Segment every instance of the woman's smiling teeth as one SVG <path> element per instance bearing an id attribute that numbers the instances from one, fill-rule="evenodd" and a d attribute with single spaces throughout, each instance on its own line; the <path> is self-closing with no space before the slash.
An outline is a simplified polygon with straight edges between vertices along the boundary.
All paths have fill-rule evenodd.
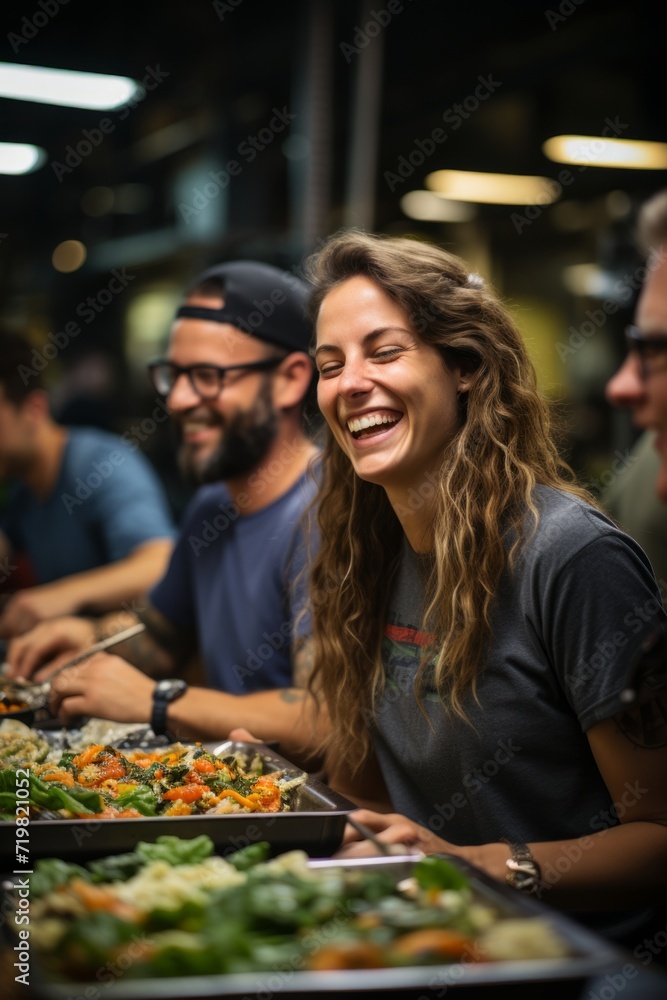
<path id="1" fill-rule="evenodd" d="M 367 436 L 371 433 L 375 433 L 386 425 L 394 424 L 401 419 L 402 414 L 395 414 L 379 413 L 377 414 L 366 414 L 358 418 L 351 419 L 347 421 L 348 430 L 354 437 Z"/>

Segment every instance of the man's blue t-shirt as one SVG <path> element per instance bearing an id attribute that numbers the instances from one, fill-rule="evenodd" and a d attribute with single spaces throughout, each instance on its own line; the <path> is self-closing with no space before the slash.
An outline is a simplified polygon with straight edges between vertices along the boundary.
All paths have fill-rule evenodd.
<path id="1" fill-rule="evenodd" d="M 185 513 L 182 528 L 166 574 L 150 593 L 151 604 L 176 627 L 195 630 L 209 686 L 235 694 L 292 686 L 291 652 L 295 633 L 295 620 L 304 606 L 307 583 L 302 572 L 306 559 L 306 541 L 301 518 L 315 496 L 316 484 L 311 474 L 306 472 L 287 493 L 260 511 L 246 515 L 233 503 L 223 483 L 203 487 L 196 494 Z M 301 637 L 311 630 L 307 617 L 298 619 L 296 633 Z"/>
<path id="2" fill-rule="evenodd" d="M 7 507 L 0 519 L 0 527 L 15 550 L 25 552 L 29 559 L 37 583 L 42 584 L 114 562 L 127 556 L 141 544 L 155 539 L 174 537 L 174 528 L 166 499 L 158 478 L 147 459 L 117 436 L 94 428 L 71 428 L 68 434 L 58 478 L 50 496 L 42 500 L 22 483 L 16 484 Z"/>

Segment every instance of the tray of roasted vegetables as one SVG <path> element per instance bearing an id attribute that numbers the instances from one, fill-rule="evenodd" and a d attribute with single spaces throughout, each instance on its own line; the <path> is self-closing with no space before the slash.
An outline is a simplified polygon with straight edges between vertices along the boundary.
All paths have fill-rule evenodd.
<path id="1" fill-rule="evenodd" d="M 519 895 L 451 857 L 357 859 L 346 861 L 313 861 L 298 850 L 268 860 L 268 845 L 259 843 L 223 857 L 215 855 L 213 842 L 204 835 L 188 841 L 167 835 L 152 843 L 138 843 L 134 851 L 75 866 L 59 860 L 40 860 L 31 876 L 25 905 L 15 896 L 6 909 L 29 914 L 32 988 L 54 1000 L 91 995 L 93 987 L 118 1000 L 156 1000 L 160 998 L 295 995 L 340 991 L 433 990 L 433 997 L 460 986 L 577 980 L 609 966 L 617 955 L 613 947 L 559 914 Z"/>
<path id="2" fill-rule="evenodd" d="M 32 859 L 56 853 L 63 858 L 93 856 L 131 848 L 139 839 L 150 840 L 172 832 L 184 837 L 207 834 L 218 848 L 235 847 L 267 839 L 280 850 L 298 847 L 319 856 L 333 852 L 341 842 L 346 817 L 353 805 L 264 745 L 242 742 L 175 744 L 160 748 L 121 748 L 93 743 L 81 750 L 54 750 L 37 733 L 0 742 L 0 843 L 3 858 L 10 846 L 17 809 L 30 819 L 28 847 Z"/>

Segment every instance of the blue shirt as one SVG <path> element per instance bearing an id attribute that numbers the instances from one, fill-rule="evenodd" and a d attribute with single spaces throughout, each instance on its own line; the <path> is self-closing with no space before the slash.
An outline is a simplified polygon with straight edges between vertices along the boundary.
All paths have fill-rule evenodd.
<path id="1" fill-rule="evenodd" d="M 294 637 L 309 634 L 310 624 L 306 617 L 294 623 L 305 603 L 306 582 L 302 571 L 306 560 L 305 534 L 300 520 L 313 499 L 317 488 L 311 474 L 306 472 L 288 492 L 260 511 L 246 515 L 233 503 L 223 483 L 203 487 L 196 494 L 185 513 L 182 528 L 166 574 L 149 595 L 153 606 L 175 626 L 195 630 L 209 686 L 235 694 L 292 686 L 291 654 Z"/>
<path id="2" fill-rule="evenodd" d="M 8 505 L 0 520 L 0 526 L 14 549 L 27 553 L 37 583 L 45 583 L 112 563 L 127 556 L 142 543 L 159 538 L 173 537 L 174 529 L 167 502 L 156 473 L 134 444 L 127 444 L 118 436 L 93 428 L 71 428 L 68 433 L 58 477 L 52 492 L 47 498 L 40 498 L 22 483 L 16 484 Z"/>

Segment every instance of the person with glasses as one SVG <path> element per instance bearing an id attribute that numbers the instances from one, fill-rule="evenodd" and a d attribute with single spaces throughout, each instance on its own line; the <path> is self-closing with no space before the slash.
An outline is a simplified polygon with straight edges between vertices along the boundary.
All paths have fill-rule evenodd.
<path id="1" fill-rule="evenodd" d="M 310 326 L 304 313 L 308 287 L 297 277 L 267 265 L 251 262 L 232 262 L 211 268 L 200 277 L 177 312 L 166 355 L 148 365 L 155 389 L 163 395 L 179 434 L 179 465 L 188 478 L 201 486 L 187 509 L 167 573 L 148 595 L 147 609 L 139 614 L 147 632 L 118 647 L 124 658 L 101 654 L 81 668 L 60 674 L 55 683 L 53 708 L 64 721 L 83 714 L 125 721 L 151 721 L 155 730 L 200 736 L 225 736 L 235 726 L 247 726 L 264 738 L 284 739 L 291 734 L 309 669 L 308 619 L 298 614 L 303 604 L 299 582 L 305 545 L 300 521 L 317 490 L 311 467 L 318 451 L 304 428 L 304 407 L 315 374 L 308 352 Z M 89 624 L 73 624 L 69 618 L 58 633 L 44 630 L 10 646 L 9 659 L 17 676 L 29 676 L 54 653 L 67 655 L 93 640 Z M 194 652 L 200 653 L 208 688 L 186 688 L 177 679 Z M 112 622 L 102 622 L 102 631 L 116 630 L 130 622 L 118 615 Z M 161 688 L 151 677 L 170 678 Z M 49 664 L 48 671 L 62 662 L 62 655 Z"/>
<path id="2" fill-rule="evenodd" d="M 637 301 L 634 324 L 626 329 L 627 354 L 621 366 L 606 385 L 606 396 L 611 405 L 632 411 L 633 424 L 643 432 L 628 456 L 623 470 L 601 497 L 606 510 L 639 542 L 650 558 L 664 595 L 667 591 L 667 510 L 664 505 L 667 500 L 667 451 L 665 435 L 667 431 L 667 191 L 663 191 L 646 202 L 640 210 L 638 224 L 638 243 L 646 258 L 646 277 Z"/>

